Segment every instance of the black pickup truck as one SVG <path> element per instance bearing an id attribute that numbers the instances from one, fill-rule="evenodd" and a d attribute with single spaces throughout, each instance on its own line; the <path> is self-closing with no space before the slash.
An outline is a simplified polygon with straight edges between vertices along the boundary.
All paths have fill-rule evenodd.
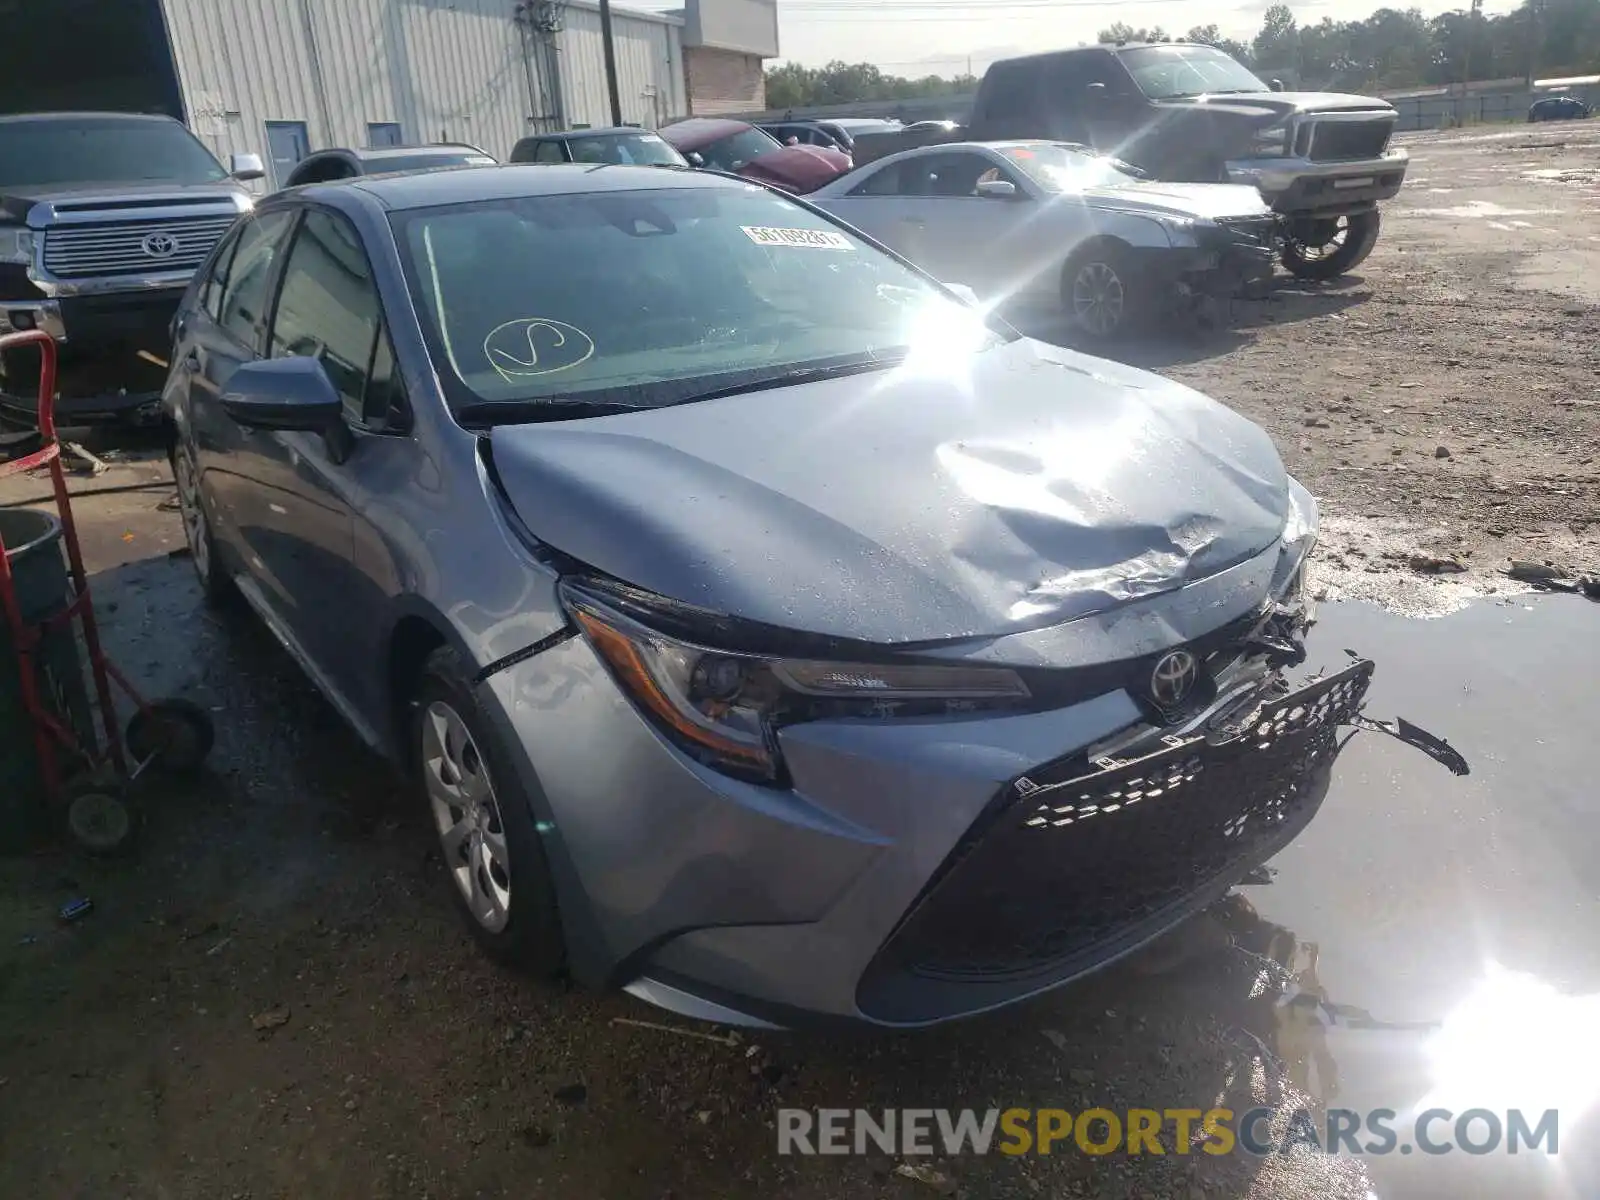
<path id="1" fill-rule="evenodd" d="M 1370 253 L 1379 233 L 1378 203 L 1399 193 L 1408 168 L 1408 152 L 1390 147 L 1397 111 L 1384 100 L 1341 94 L 1288 92 L 1259 78 L 1220 49 L 1193 43 L 1100 45 L 1031 55 L 993 63 L 982 80 L 962 139 L 1045 138 L 1089 144 L 1166 181 L 1252 184 L 1284 219 L 1280 257 L 1288 271 L 1305 278 L 1330 279 L 1356 268 Z"/>
<path id="2" fill-rule="evenodd" d="M 162 360 L 172 345 L 169 324 L 191 275 L 238 216 L 253 207 L 244 182 L 264 177 L 256 155 L 235 155 L 228 170 L 182 124 L 166 116 L 108 113 L 0 114 L 0 334 L 36 328 L 49 332 L 60 346 L 58 417 L 67 424 L 139 419 L 156 416 L 165 371 L 147 356 Z M 37 401 L 38 351 L 27 347 L 0 353 L 0 422 L 31 425 Z"/>

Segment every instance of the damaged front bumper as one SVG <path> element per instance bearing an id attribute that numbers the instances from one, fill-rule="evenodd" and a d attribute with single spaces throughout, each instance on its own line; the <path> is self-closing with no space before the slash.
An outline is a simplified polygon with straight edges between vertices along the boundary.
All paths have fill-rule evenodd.
<path id="1" fill-rule="evenodd" d="M 1335 751 L 1334 730 L 1359 710 L 1372 667 L 1365 662 L 1292 693 L 1282 683 L 1283 667 L 1297 655 L 1306 613 L 1280 600 L 1192 644 L 1209 684 L 1187 710 L 1163 710 L 1140 690 L 1164 652 L 1092 669 L 1120 680 L 1090 698 L 1051 709 L 942 719 L 830 719 L 785 726 L 778 735 L 787 778 L 778 787 L 735 779 L 681 753 L 620 693 L 588 639 L 574 636 L 483 681 L 485 708 L 501 715 L 531 789 L 555 875 L 575 974 L 699 1019 L 794 1026 L 830 1020 L 909 1028 L 974 1014 L 1037 995 L 1117 959 L 1210 903 L 1295 836 L 1316 811 Z"/>

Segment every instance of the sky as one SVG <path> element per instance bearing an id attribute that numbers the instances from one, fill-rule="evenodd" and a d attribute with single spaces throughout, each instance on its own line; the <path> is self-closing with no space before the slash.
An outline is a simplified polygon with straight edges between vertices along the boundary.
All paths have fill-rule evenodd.
<path id="1" fill-rule="evenodd" d="M 969 55 L 975 72 L 981 74 L 991 60 L 1013 54 L 1093 40 L 1100 29 L 1120 20 L 1136 27 L 1159 25 L 1175 36 L 1195 26 L 1215 23 L 1224 35 L 1247 40 L 1259 29 L 1262 13 L 1274 0 L 1118 0 L 1112 3 L 1087 0 L 778 0 L 782 58 L 767 65 L 793 60 L 814 67 L 835 59 L 876 64 L 887 73 L 908 76 L 957 74 L 966 70 Z M 1325 16 L 1338 20 L 1359 19 L 1384 6 L 1379 0 L 1291 0 L 1290 7 L 1300 23 L 1317 23 Z M 1391 0 L 1390 8 L 1419 8 L 1427 15 L 1467 8 L 1470 0 Z M 683 0 L 617 0 L 632 7 L 677 7 Z M 1516 8 L 1520 0 L 1484 0 L 1486 15 Z"/>

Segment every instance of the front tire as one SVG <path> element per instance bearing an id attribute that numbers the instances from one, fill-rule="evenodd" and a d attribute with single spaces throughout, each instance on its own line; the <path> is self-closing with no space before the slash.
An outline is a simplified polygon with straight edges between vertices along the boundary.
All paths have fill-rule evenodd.
<path id="1" fill-rule="evenodd" d="M 1328 281 L 1354 270 L 1371 254 L 1379 235 L 1382 220 L 1377 209 L 1366 212 L 1327 218 L 1291 218 L 1283 239 L 1280 257 L 1285 268 L 1298 278 L 1316 281 Z"/>
<path id="2" fill-rule="evenodd" d="M 469 675 L 453 648 L 440 648 L 429 657 L 415 698 L 412 744 L 416 767 L 436 833 L 454 904 L 473 936 L 493 959 L 542 977 L 556 977 L 566 965 L 565 947 L 553 883 L 526 792 L 477 701 Z"/>
<path id="3" fill-rule="evenodd" d="M 1063 307 L 1073 330 L 1086 340 L 1097 343 L 1110 342 L 1133 329 L 1148 315 L 1143 311 L 1145 296 L 1126 245 L 1109 240 L 1094 242 L 1075 251 L 1063 268 L 1060 287 Z"/>

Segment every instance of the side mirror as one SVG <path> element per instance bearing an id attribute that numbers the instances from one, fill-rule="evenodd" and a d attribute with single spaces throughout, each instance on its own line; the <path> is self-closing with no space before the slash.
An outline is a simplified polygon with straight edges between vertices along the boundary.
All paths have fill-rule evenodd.
<path id="1" fill-rule="evenodd" d="M 1270 90 L 1274 92 L 1283 92 L 1285 89 L 1285 83 L 1280 79 L 1275 78 L 1270 81 Z"/>
<path id="2" fill-rule="evenodd" d="M 1014 200 L 1019 198 L 1020 194 L 1015 184 L 1006 180 L 991 180 L 981 182 L 976 185 L 976 195 L 980 198 L 1006 200 Z"/>
<path id="3" fill-rule="evenodd" d="M 705 167 L 705 158 L 698 152 L 692 151 L 687 153 L 686 157 L 690 165 L 698 169 Z"/>
<path id="4" fill-rule="evenodd" d="M 235 153 L 230 156 L 229 173 L 234 179 L 245 182 L 257 180 L 265 178 L 266 174 L 262 160 L 259 155 L 252 153 Z"/>
<path id="5" fill-rule="evenodd" d="M 238 424 L 252 428 L 317 432 L 327 432 L 342 420 L 343 403 L 320 361 L 307 357 L 287 357 L 255 361 L 242 365 L 235 371 L 220 397 L 221 408 Z"/>

